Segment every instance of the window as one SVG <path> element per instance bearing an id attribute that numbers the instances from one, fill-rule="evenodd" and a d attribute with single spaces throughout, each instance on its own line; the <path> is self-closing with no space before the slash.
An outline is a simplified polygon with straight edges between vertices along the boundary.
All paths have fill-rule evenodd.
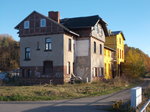
<path id="1" fill-rule="evenodd" d="M 29 25 L 30 25 L 29 21 L 24 21 L 24 29 L 29 29 Z"/>
<path id="2" fill-rule="evenodd" d="M 47 38 L 45 41 L 45 50 L 47 51 L 51 51 L 52 49 L 52 42 L 50 38 Z"/>
<path id="3" fill-rule="evenodd" d="M 68 62 L 67 65 L 67 74 L 70 74 L 71 70 L 70 69 L 70 62 Z"/>
<path id="4" fill-rule="evenodd" d="M 28 47 L 26 48 L 25 49 L 25 60 L 30 60 L 30 48 Z"/>
<path id="5" fill-rule="evenodd" d="M 117 52 L 118 55 L 118 59 L 119 57 L 119 49 L 117 49 L 118 53 Z"/>
<path id="6" fill-rule="evenodd" d="M 106 69 L 107 70 L 106 66 L 107 67 L 105 62 L 105 73 L 106 75 L 107 73 Z"/>
<path id="7" fill-rule="evenodd" d="M 68 51 L 71 51 L 72 49 L 71 45 L 72 45 L 71 39 L 67 40 L 69 41 L 68 44 Z"/>
<path id="8" fill-rule="evenodd" d="M 40 50 L 40 46 L 38 41 L 37 44 L 37 50 Z"/>
<path id="9" fill-rule="evenodd" d="M 41 19 L 40 22 L 40 27 L 46 27 L 46 19 Z"/>
<path id="10" fill-rule="evenodd" d="M 96 67 L 94 67 L 93 70 L 94 71 L 93 76 L 94 78 L 96 75 Z"/>
<path id="11" fill-rule="evenodd" d="M 122 55 L 121 54 L 122 53 L 120 49 L 120 58 L 120 60 Z"/>
<path id="12" fill-rule="evenodd" d="M 102 45 L 100 43 L 100 53 L 102 56 Z"/>
<path id="13" fill-rule="evenodd" d="M 102 66 L 101 68 L 101 76 L 103 76 L 104 72 L 104 68 Z"/>
<path id="14" fill-rule="evenodd" d="M 99 76 L 98 75 L 98 69 L 99 68 L 95 67 L 95 77 Z"/>
<path id="15" fill-rule="evenodd" d="M 122 59 L 124 59 L 124 51 L 122 49 Z"/>
<path id="16" fill-rule="evenodd" d="M 121 45 L 121 38 L 119 38 L 119 42 Z"/>
<path id="17" fill-rule="evenodd" d="M 96 53 L 96 42 L 94 42 L 94 53 Z"/>

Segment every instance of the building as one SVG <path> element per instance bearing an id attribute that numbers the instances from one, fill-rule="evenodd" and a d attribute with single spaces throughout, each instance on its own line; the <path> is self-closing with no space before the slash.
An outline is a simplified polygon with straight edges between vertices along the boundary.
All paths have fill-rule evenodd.
<path id="1" fill-rule="evenodd" d="M 110 36 L 106 37 L 106 40 L 105 45 L 115 50 L 116 51 L 115 54 L 115 58 L 116 61 L 115 64 L 116 62 L 115 66 L 116 64 L 115 69 L 117 70 L 116 74 L 120 76 L 122 73 L 122 65 L 124 62 L 124 43 L 125 39 L 124 35 L 122 31 L 112 31 L 114 32 L 110 32 Z"/>
<path id="2" fill-rule="evenodd" d="M 115 50 L 109 47 L 105 46 L 104 47 L 104 58 L 105 72 L 105 79 L 112 79 L 113 78 L 115 74 L 115 70 L 114 65 L 115 59 L 114 55 L 115 57 Z"/>
<path id="3" fill-rule="evenodd" d="M 20 31 L 18 32 L 20 39 L 20 63 L 21 73 L 22 78 L 27 80 L 39 82 L 49 82 L 51 79 L 53 83 L 60 83 L 69 82 L 73 73 L 76 76 L 80 77 L 85 81 L 92 82 L 90 81 L 101 79 L 104 75 L 104 46 L 105 38 L 108 34 L 106 24 L 98 15 L 85 17 L 69 18 L 64 19 L 60 19 L 60 15 L 59 12 L 55 12 L 51 11 L 48 13 L 48 17 L 41 14 L 35 11 L 34 11 L 14 28 Z"/>

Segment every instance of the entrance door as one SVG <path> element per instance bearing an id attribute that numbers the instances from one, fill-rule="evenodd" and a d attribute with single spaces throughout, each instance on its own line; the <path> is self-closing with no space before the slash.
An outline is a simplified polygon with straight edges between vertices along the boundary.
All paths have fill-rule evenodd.
<path id="1" fill-rule="evenodd" d="M 44 61 L 44 66 L 43 70 L 45 75 L 51 75 L 49 74 L 53 73 L 53 61 Z"/>

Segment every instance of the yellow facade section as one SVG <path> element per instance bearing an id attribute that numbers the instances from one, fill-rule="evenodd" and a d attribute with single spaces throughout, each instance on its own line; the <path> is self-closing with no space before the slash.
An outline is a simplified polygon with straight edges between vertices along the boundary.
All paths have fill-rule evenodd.
<path id="1" fill-rule="evenodd" d="M 121 64 L 119 63 L 124 62 L 124 38 L 122 33 L 119 33 L 119 34 L 107 37 L 106 38 L 105 46 L 106 45 L 109 47 L 114 49 L 115 51 L 116 49 L 116 53 L 115 57 L 117 64 Z"/>
<path id="2" fill-rule="evenodd" d="M 116 47 L 117 59 L 117 64 L 121 64 L 119 63 L 124 62 L 124 40 L 122 34 L 121 33 L 117 35 L 116 34 L 116 39 L 117 43 L 116 46 L 117 48 Z"/>
<path id="3" fill-rule="evenodd" d="M 111 50 L 104 48 L 104 57 L 105 71 L 105 79 L 111 79 L 112 77 L 112 67 L 111 69 L 112 56 L 111 57 L 112 53 L 111 54 L 112 51 Z"/>

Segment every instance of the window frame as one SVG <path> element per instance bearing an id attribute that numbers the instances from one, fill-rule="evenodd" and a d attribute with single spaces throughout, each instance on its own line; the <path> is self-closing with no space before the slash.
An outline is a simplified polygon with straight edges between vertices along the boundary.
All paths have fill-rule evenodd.
<path id="1" fill-rule="evenodd" d="M 50 38 L 45 38 L 45 51 L 52 51 L 52 39 Z M 50 41 L 49 42 L 46 40 L 50 39 Z M 47 48 L 47 46 L 48 46 L 48 47 Z"/>
<path id="2" fill-rule="evenodd" d="M 71 74 L 71 64 L 68 60 L 67 65 L 67 73 L 68 75 Z"/>
<path id="3" fill-rule="evenodd" d="M 30 27 L 30 22 L 28 21 L 24 21 L 24 29 L 29 29 Z"/>
<path id="4" fill-rule="evenodd" d="M 46 27 L 46 19 L 42 18 L 41 20 L 40 18 L 40 27 Z"/>
<path id="5" fill-rule="evenodd" d="M 37 50 L 40 50 L 40 43 L 41 42 L 37 41 Z"/>
<path id="6" fill-rule="evenodd" d="M 31 51 L 30 47 L 26 47 L 25 50 L 25 60 L 31 60 Z M 29 51 L 26 50 L 29 49 Z"/>
<path id="7" fill-rule="evenodd" d="M 94 40 L 94 53 L 96 53 L 96 42 Z"/>
<path id="8" fill-rule="evenodd" d="M 100 44 L 100 55 L 104 54 L 103 53 L 102 44 Z"/>
<path id="9" fill-rule="evenodd" d="M 68 42 L 68 51 L 72 51 L 72 41 L 69 37 Z"/>

